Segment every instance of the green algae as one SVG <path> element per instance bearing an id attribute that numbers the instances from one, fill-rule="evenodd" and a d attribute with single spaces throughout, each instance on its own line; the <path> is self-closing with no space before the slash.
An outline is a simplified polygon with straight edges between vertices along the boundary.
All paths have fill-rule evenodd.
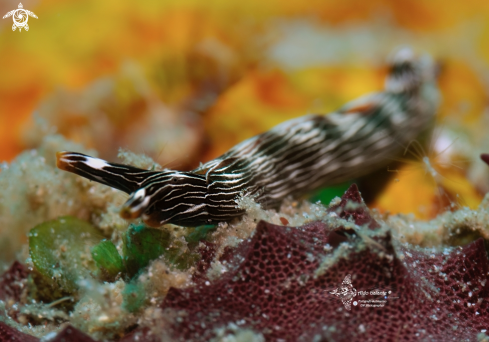
<path id="1" fill-rule="evenodd" d="M 187 228 L 192 230 L 185 238 L 188 244 L 193 246 L 197 245 L 200 241 L 205 240 L 206 240 L 209 233 L 217 229 L 217 225 L 204 225 L 193 228 Z"/>
<path id="2" fill-rule="evenodd" d="M 128 283 L 127 283 L 122 292 L 123 299 L 123 303 L 122 305 L 125 310 L 132 313 L 138 311 L 142 307 L 145 302 L 146 298 L 146 292 L 143 284 L 136 279 Z"/>
<path id="3" fill-rule="evenodd" d="M 154 260 L 162 257 L 172 267 L 178 270 L 186 270 L 201 258 L 199 254 L 190 250 L 187 242 L 183 237 L 177 238 L 166 230 L 155 229 L 140 225 L 131 224 L 128 229 L 122 236 L 123 243 L 122 247 L 123 258 L 112 241 L 105 239 L 101 232 L 87 222 L 69 216 L 65 216 L 52 221 L 45 222 L 33 228 L 29 234 L 29 248 L 32 261 L 41 277 L 35 282 L 55 285 L 63 295 L 76 293 L 78 289 L 78 283 L 81 279 L 94 278 L 104 281 L 113 282 L 120 278 L 130 281 L 136 276 Z M 213 226 L 204 226 L 189 234 L 189 241 L 196 246 L 199 241 L 206 236 Z"/>
<path id="4" fill-rule="evenodd" d="M 126 266 L 127 273 L 132 277 L 137 274 L 140 270 L 148 265 L 150 261 L 156 259 L 165 252 L 165 249 L 169 247 L 170 234 L 166 231 L 148 228 L 143 225 L 131 225 L 123 236 L 123 248 L 124 262 Z"/>
<path id="5" fill-rule="evenodd" d="M 340 184 L 321 189 L 316 192 L 310 196 L 309 200 L 313 203 L 320 202 L 326 206 L 336 197 L 341 197 L 348 189 L 352 183 L 350 182 L 346 182 Z"/>
<path id="6" fill-rule="evenodd" d="M 136 225 L 132 224 L 123 236 L 123 247 L 124 261 L 128 276 L 131 278 L 135 276 L 153 260 L 162 257 L 177 269 L 182 270 L 187 269 L 195 263 L 199 258 L 198 253 L 192 253 L 188 250 L 185 240 L 181 240 L 173 238 L 169 231 L 151 228 L 141 225 Z"/>
<path id="7" fill-rule="evenodd" d="M 100 278 L 106 281 L 112 282 L 116 279 L 118 275 L 121 275 L 125 273 L 125 267 L 123 263 L 122 259 L 117 250 L 115 245 L 109 240 L 104 239 L 98 244 L 91 248 L 91 253 L 94 261 L 101 272 Z"/>
<path id="8" fill-rule="evenodd" d="M 201 240 L 205 238 L 210 231 L 217 227 L 213 225 L 202 226 L 196 228 L 184 238 L 177 238 L 171 234 L 168 230 L 150 228 L 144 225 L 137 225 L 131 224 L 129 228 L 123 236 L 123 260 L 126 270 L 126 279 L 129 279 L 122 293 L 123 299 L 123 308 L 132 313 L 138 311 L 145 303 L 147 299 L 147 290 L 140 277 L 142 270 L 148 267 L 153 260 L 162 258 L 167 265 L 177 270 L 187 270 L 200 259 L 200 254 L 193 252 L 187 246 L 191 244 L 195 247 Z"/>
<path id="9" fill-rule="evenodd" d="M 98 270 L 96 263 L 92 259 L 90 249 L 101 241 L 104 237 L 98 230 L 88 223 L 82 220 L 69 216 L 65 216 L 54 220 L 42 223 L 30 230 L 29 237 L 29 250 L 32 261 L 37 271 L 46 278 L 51 279 L 52 283 L 56 283 L 61 289 L 69 293 L 77 292 L 78 286 L 77 282 L 82 279 L 92 277 Z"/>

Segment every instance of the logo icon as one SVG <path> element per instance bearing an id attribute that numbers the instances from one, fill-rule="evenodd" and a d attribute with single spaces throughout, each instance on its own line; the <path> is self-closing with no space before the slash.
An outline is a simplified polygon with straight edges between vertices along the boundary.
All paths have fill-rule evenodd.
<path id="1" fill-rule="evenodd" d="M 29 27 L 27 23 L 28 21 L 28 17 L 30 16 L 37 19 L 38 18 L 33 12 L 23 9 L 23 5 L 19 2 L 18 9 L 10 11 L 10 12 L 3 16 L 3 20 L 4 19 L 11 16 L 13 17 L 13 23 L 12 30 L 14 31 L 18 28 L 20 33 L 22 28 L 24 28 L 27 32 L 29 29 Z"/>
<path id="2" fill-rule="evenodd" d="M 340 286 L 329 293 L 338 297 L 342 302 L 346 310 L 351 310 L 351 305 L 358 306 L 362 308 L 381 308 L 385 306 L 388 300 L 397 299 L 400 297 L 390 295 L 394 293 L 390 290 L 375 289 L 369 290 L 363 290 L 361 289 L 357 291 L 352 284 L 352 277 L 349 273 L 343 280 L 342 284 Z M 373 296 L 373 298 L 368 299 L 369 296 Z M 357 295 L 358 299 L 353 300 Z"/>
<path id="3" fill-rule="evenodd" d="M 351 310 L 351 305 L 353 298 L 357 295 L 357 291 L 356 290 L 353 286 L 351 280 L 351 274 L 348 274 L 344 279 L 340 287 L 336 289 L 329 293 L 338 296 L 347 310 Z"/>

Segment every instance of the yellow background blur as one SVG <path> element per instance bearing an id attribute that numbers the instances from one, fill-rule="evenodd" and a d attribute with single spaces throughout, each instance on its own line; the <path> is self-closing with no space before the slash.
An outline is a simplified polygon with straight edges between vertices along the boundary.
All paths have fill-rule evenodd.
<path id="1" fill-rule="evenodd" d="M 106 1 L 27 0 L 22 2 L 25 9 L 35 12 L 39 19 L 29 18 L 30 31 L 12 31 L 12 17 L 0 20 L 0 160 L 10 161 L 25 148 L 35 147 L 33 113 L 37 111 L 48 118 L 51 132 L 57 132 L 100 152 L 102 157 L 113 158 L 119 145 L 139 153 L 151 148 L 142 144 L 146 129 L 153 128 L 156 140 L 159 125 L 146 117 L 155 106 L 177 118 L 162 123 L 161 134 L 174 137 L 177 146 L 163 139 L 150 155 L 157 160 L 162 150 L 169 155 L 160 160 L 166 163 L 182 157 L 179 168 L 190 168 L 217 156 L 244 139 L 268 129 L 285 120 L 312 112 L 329 112 L 359 95 L 382 88 L 385 71 L 383 62 L 392 49 L 404 44 L 433 55 L 442 62 L 443 72 L 439 82 L 444 99 L 439 113 L 439 122 L 453 121 L 469 130 L 477 127 L 487 108 L 489 76 L 489 2 L 475 0 L 461 1 L 421 0 L 389 1 L 384 0 L 358 1 L 249 0 L 245 1 L 214 0 Z M 399 175 L 400 182 L 391 186 L 378 203 L 382 210 L 416 212 L 421 217 L 431 217 L 430 211 L 418 212 L 420 198 L 425 198 L 427 207 L 437 193 L 423 176 L 405 182 Z M 482 196 L 476 184 L 469 184 L 464 174 L 451 172 L 449 178 L 457 180 L 454 191 L 464 195 L 463 203 L 474 207 Z M 97 81 L 111 79 L 110 97 L 97 98 Z M 18 7 L 18 1 L 1 0 L 0 16 Z M 79 107 L 86 102 L 95 103 L 88 109 L 71 109 L 71 99 L 76 99 Z M 98 124 L 94 118 L 100 118 L 100 128 L 82 128 Z M 413 193 L 413 181 L 419 186 Z M 100 138 L 107 134 L 107 141 Z"/>

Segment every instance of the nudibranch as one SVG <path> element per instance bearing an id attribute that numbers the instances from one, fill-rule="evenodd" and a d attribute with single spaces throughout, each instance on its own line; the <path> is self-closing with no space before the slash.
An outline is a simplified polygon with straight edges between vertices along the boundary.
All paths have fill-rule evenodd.
<path id="1" fill-rule="evenodd" d="M 245 210 L 237 207 L 236 200 L 239 196 L 252 196 L 265 208 L 275 208 L 287 196 L 299 196 L 321 187 L 335 184 L 363 176 L 386 165 L 394 158 L 399 156 L 411 141 L 432 128 L 439 100 L 439 95 L 436 84 L 437 67 L 429 56 L 417 56 L 407 47 L 396 52 L 392 57 L 384 91 L 366 95 L 347 104 L 335 112 L 325 115 L 308 115 L 287 121 L 265 132 L 240 143 L 221 156 L 191 171 L 178 171 L 166 169 L 162 171 L 145 170 L 126 165 L 111 163 L 76 152 L 57 152 L 57 164 L 59 168 L 131 194 L 120 213 L 123 218 L 130 219 L 141 217 L 148 226 L 156 227 L 169 223 L 185 226 L 194 226 L 231 220 L 244 214 Z"/>

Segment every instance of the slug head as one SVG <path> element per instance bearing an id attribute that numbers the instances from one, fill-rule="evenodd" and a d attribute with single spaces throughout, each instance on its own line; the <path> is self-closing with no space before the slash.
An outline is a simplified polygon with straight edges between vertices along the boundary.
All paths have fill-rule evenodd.
<path id="1" fill-rule="evenodd" d="M 409 91 L 416 91 L 422 84 L 429 83 L 436 83 L 441 68 L 441 64 L 433 60 L 430 56 L 425 54 L 418 56 L 408 47 L 402 47 L 394 52 L 389 59 L 389 74 L 386 80 L 385 86 L 386 90 L 395 93 L 399 93 Z"/>
<path id="2" fill-rule="evenodd" d="M 121 209 L 120 216 L 125 219 L 130 219 L 128 220 L 139 218 L 148 207 L 152 198 L 151 196 L 147 196 L 145 187 L 133 192 Z"/>
<path id="3" fill-rule="evenodd" d="M 144 182 L 142 187 L 131 194 L 129 198 L 123 206 L 120 212 L 121 217 L 128 219 L 135 219 L 141 217 L 148 226 L 157 227 L 167 223 L 184 224 L 189 224 L 194 216 L 199 216 L 207 214 L 205 211 L 205 197 L 207 188 L 205 178 L 201 176 L 197 176 L 192 173 L 166 170 L 155 175 Z"/>

